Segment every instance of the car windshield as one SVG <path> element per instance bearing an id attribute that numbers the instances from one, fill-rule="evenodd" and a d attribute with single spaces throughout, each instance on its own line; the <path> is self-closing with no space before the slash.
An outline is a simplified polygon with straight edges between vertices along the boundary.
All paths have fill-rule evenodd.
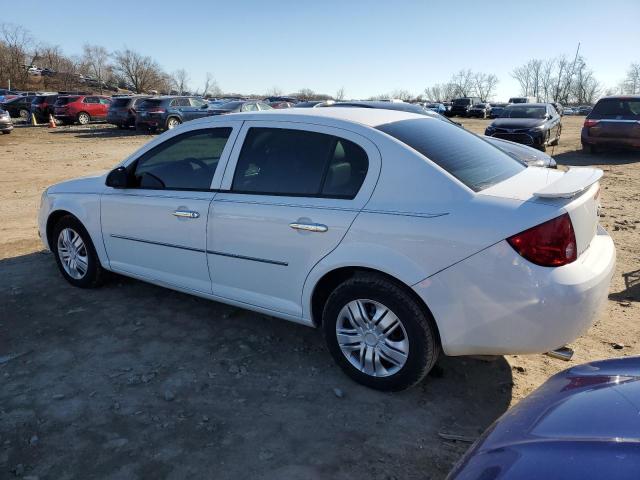
<path id="1" fill-rule="evenodd" d="M 520 118 L 543 119 L 546 113 L 546 108 L 543 106 L 519 106 L 517 107 L 509 107 L 504 109 L 501 114 L 501 118 Z"/>
<path id="2" fill-rule="evenodd" d="M 640 98 L 612 98 L 600 100 L 592 110 L 592 116 L 609 117 L 627 117 L 640 118 Z"/>
<path id="3" fill-rule="evenodd" d="M 457 99 L 453 101 L 453 105 L 469 105 L 471 102 L 471 100 L 469 99 Z"/>
<path id="4" fill-rule="evenodd" d="M 75 101 L 80 97 L 76 96 L 71 96 L 69 97 L 59 97 L 57 101 L 56 100 L 56 105 L 65 105 L 69 103 L 71 103 Z"/>
<path id="5" fill-rule="evenodd" d="M 455 177 L 474 191 L 480 191 L 513 176 L 521 171 L 526 167 L 500 149 L 492 145 L 478 136 L 450 123 L 426 118 L 413 118 L 378 126 L 377 129 L 395 138 L 420 153 Z"/>
<path id="6" fill-rule="evenodd" d="M 477 104 L 472 107 L 476 108 L 485 108 L 485 104 Z"/>

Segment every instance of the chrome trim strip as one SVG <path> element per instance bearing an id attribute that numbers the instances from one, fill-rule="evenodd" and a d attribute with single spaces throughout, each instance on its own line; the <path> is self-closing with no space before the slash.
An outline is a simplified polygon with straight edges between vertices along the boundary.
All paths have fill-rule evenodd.
<path id="1" fill-rule="evenodd" d="M 141 239 L 137 238 L 113 234 L 111 234 L 110 237 L 121 239 L 143 243 L 180 249 L 184 250 L 221 256 L 232 258 L 252 261 L 282 266 L 288 266 L 287 262 L 259 258 L 216 251 L 200 249 L 167 243 Z"/>
<path id="2" fill-rule="evenodd" d="M 207 250 L 206 253 L 214 255 L 227 257 L 232 258 L 252 261 L 282 266 L 288 266 L 287 262 L 265 259 L 235 254 L 227 253 L 216 251 Z"/>
<path id="3" fill-rule="evenodd" d="M 112 234 L 110 236 L 114 238 L 122 239 L 132 241 L 149 244 L 174 248 L 202 253 L 206 253 L 207 250 L 190 247 L 173 244 L 136 238 L 132 237 L 124 236 L 120 235 Z"/>

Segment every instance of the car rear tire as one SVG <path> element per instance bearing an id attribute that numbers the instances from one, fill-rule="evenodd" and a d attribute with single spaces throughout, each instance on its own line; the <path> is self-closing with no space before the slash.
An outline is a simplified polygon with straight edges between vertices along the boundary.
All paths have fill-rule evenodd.
<path id="1" fill-rule="evenodd" d="M 26 121 L 28 121 L 30 116 L 29 111 L 25 109 L 19 109 L 18 114 L 21 120 Z"/>
<path id="2" fill-rule="evenodd" d="M 596 146 L 594 145 L 582 143 L 582 151 L 587 154 L 594 154 L 598 153 L 598 150 Z"/>
<path id="3" fill-rule="evenodd" d="M 385 391 L 403 390 L 420 382 L 433 367 L 440 354 L 440 350 L 434 321 L 429 311 L 408 292 L 406 287 L 381 275 L 369 273 L 360 273 L 340 284 L 330 295 L 324 307 L 322 325 L 328 348 L 333 358 L 346 374 L 357 382 L 372 388 Z"/>
<path id="4" fill-rule="evenodd" d="M 89 234 L 81 223 L 74 216 L 66 215 L 56 223 L 50 241 L 50 246 L 59 269 L 65 279 L 74 286 L 82 288 L 94 288 L 101 285 L 104 273 Z"/>
<path id="5" fill-rule="evenodd" d="M 174 117 L 169 117 L 167 120 L 166 130 L 170 130 L 177 127 L 178 126 L 182 123 L 178 118 Z"/>
<path id="6" fill-rule="evenodd" d="M 2 134 L 10 134 L 11 133 L 10 129 L 9 131 L 3 131 Z"/>
<path id="7" fill-rule="evenodd" d="M 90 122 L 91 118 L 89 114 L 85 112 L 80 112 L 77 116 L 77 122 L 81 125 L 86 125 Z"/>

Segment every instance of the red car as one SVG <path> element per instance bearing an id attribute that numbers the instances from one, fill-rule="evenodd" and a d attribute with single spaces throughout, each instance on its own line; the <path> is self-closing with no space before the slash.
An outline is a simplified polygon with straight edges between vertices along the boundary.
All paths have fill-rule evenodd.
<path id="1" fill-rule="evenodd" d="M 55 118 L 62 123 L 72 124 L 76 122 L 82 125 L 87 125 L 90 121 L 101 120 L 105 120 L 110 105 L 112 101 L 110 97 L 95 95 L 70 95 L 68 96 L 60 96 L 55 104 L 54 113 Z"/>

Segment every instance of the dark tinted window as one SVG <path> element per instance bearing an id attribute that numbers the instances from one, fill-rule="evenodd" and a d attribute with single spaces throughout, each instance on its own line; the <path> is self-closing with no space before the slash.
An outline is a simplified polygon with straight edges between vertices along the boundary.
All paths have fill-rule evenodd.
<path id="1" fill-rule="evenodd" d="M 518 173 L 526 167 L 508 155 L 477 136 L 449 123 L 426 118 L 399 121 L 376 127 L 380 130 L 394 137 L 425 156 L 455 177 L 474 191 L 480 191 L 504 180 Z"/>
<path id="2" fill-rule="evenodd" d="M 84 103 L 91 104 L 95 104 L 99 103 L 99 99 L 96 97 L 85 97 L 84 102 Z"/>
<path id="3" fill-rule="evenodd" d="M 139 104 L 137 108 L 141 110 L 148 110 L 148 109 L 160 107 L 162 104 L 162 100 L 158 99 L 148 99 L 143 101 Z"/>
<path id="4" fill-rule="evenodd" d="M 503 110 L 501 114 L 501 118 L 522 118 L 543 119 L 547 111 L 546 106 L 509 106 Z"/>
<path id="5" fill-rule="evenodd" d="M 72 103 L 78 100 L 79 96 L 73 96 L 71 97 L 59 97 L 56 102 L 56 105 L 65 105 L 69 103 Z"/>
<path id="6" fill-rule="evenodd" d="M 232 191 L 281 195 L 322 196 L 352 198 L 356 195 L 366 175 L 368 164 L 367 156 L 362 148 L 348 140 L 320 133 L 297 130 L 262 128 L 251 128 L 247 135 L 239 157 L 233 182 Z"/>
<path id="7" fill-rule="evenodd" d="M 601 100 L 596 104 L 592 111 L 592 116 L 609 117 L 615 117 L 619 116 L 628 117 L 640 117 L 640 98 L 636 99 L 611 98 Z"/>
<path id="8" fill-rule="evenodd" d="M 472 103 L 471 99 L 466 98 L 462 98 L 460 99 L 456 99 L 453 101 L 453 105 L 463 106 L 465 105 L 469 105 Z"/>
<path id="9" fill-rule="evenodd" d="M 206 190 L 210 188 L 211 182 L 226 143 L 232 128 L 216 128 L 189 132 L 166 141 L 141 157 L 136 163 L 132 178 L 133 187 L 157 189 L 183 189 Z"/>
<path id="10" fill-rule="evenodd" d="M 126 108 L 131 100 L 130 98 L 117 98 L 113 100 L 112 106 L 116 108 Z"/>

